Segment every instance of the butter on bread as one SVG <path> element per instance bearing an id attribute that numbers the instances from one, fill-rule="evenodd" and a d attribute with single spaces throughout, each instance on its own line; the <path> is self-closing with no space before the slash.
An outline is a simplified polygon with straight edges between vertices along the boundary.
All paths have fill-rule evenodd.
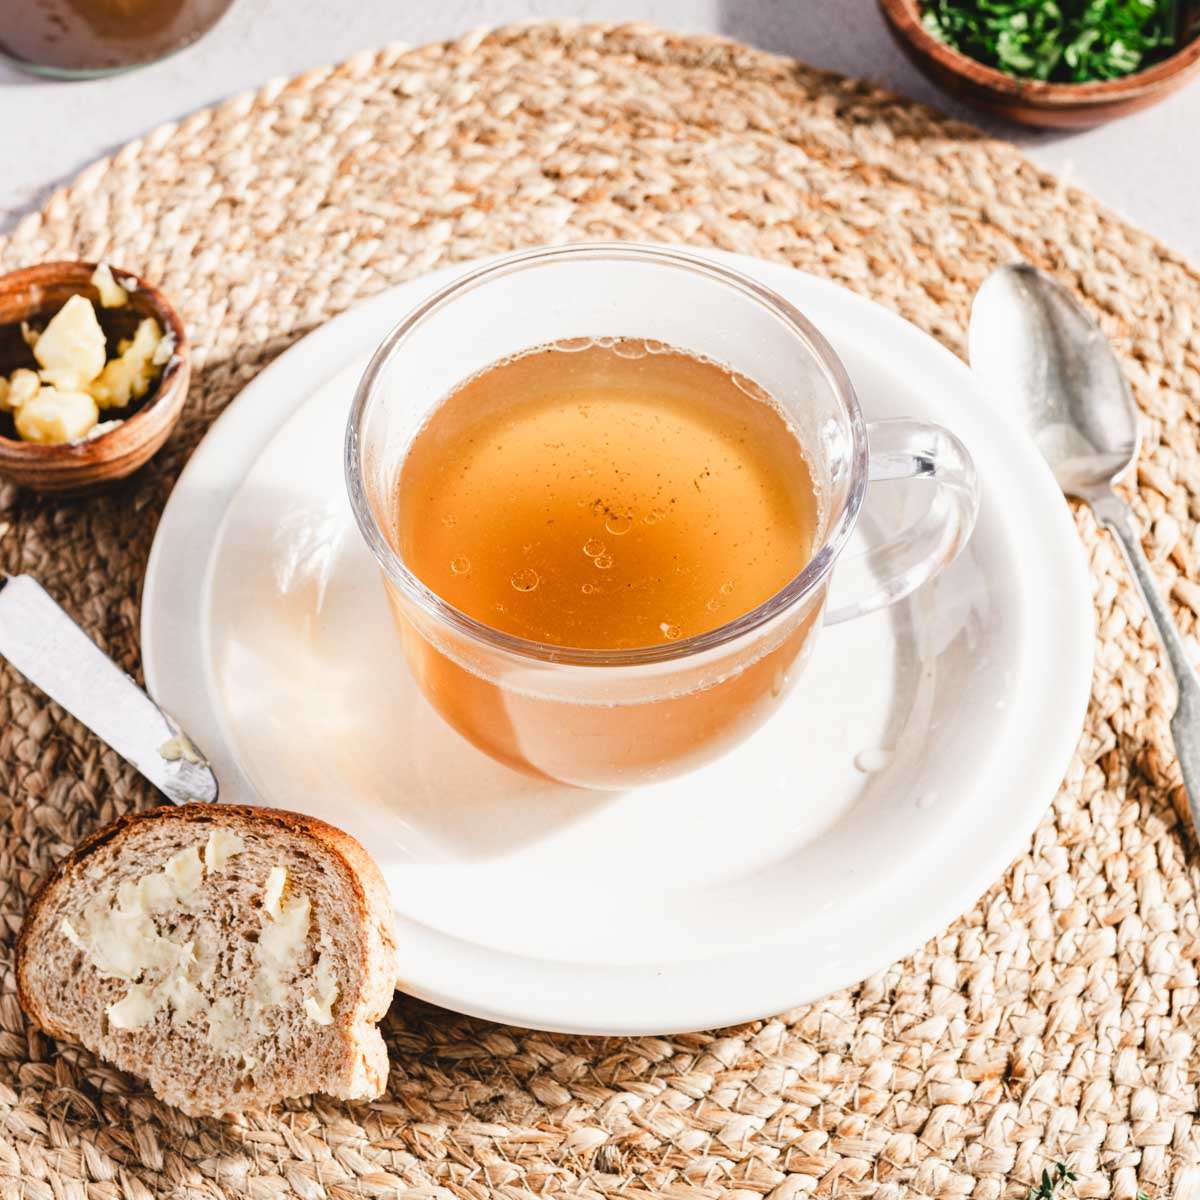
<path id="1" fill-rule="evenodd" d="M 386 1082 L 388 1057 L 376 1025 L 389 1005 L 397 975 L 391 901 L 375 863 L 349 835 L 314 819 L 275 810 L 196 804 L 127 816 L 90 837 L 53 873 L 31 903 L 16 948 L 17 997 L 28 1015 L 51 1036 L 81 1043 L 118 1067 L 146 1078 L 157 1096 L 193 1115 L 223 1115 L 318 1091 L 350 1100 L 376 1097 Z"/>

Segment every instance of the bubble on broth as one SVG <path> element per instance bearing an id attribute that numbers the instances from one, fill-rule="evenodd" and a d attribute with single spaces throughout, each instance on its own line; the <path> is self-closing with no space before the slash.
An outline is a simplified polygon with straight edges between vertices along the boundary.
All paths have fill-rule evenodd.
<path id="1" fill-rule="evenodd" d="M 523 568 L 513 573 L 510 579 L 511 586 L 519 592 L 525 593 L 534 591 L 540 583 L 540 578 L 537 572 L 531 568 Z"/>
<path id="2" fill-rule="evenodd" d="M 551 349 L 568 353 L 575 353 L 593 348 L 596 344 L 590 337 L 560 339 L 549 344 Z"/>
<path id="3" fill-rule="evenodd" d="M 738 389 L 751 398 L 766 404 L 773 408 L 777 407 L 770 394 L 751 378 L 736 372 L 730 372 L 729 377 L 731 381 Z"/>

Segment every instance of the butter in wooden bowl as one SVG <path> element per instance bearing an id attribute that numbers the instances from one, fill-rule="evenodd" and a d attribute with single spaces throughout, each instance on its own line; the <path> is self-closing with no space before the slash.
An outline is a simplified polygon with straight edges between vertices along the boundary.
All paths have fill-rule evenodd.
<path id="1" fill-rule="evenodd" d="M 186 334 L 174 311 L 157 291 L 136 277 L 116 272 L 106 264 L 59 263 L 17 272 L 0 279 L 0 471 L 17 482 L 46 491 L 72 490 L 127 475 L 150 457 L 165 440 L 185 400 L 188 373 Z"/>

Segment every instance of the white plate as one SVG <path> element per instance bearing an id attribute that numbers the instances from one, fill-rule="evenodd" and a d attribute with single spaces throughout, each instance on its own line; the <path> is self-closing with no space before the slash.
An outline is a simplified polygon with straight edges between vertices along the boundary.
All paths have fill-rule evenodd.
<path id="1" fill-rule="evenodd" d="M 1022 435 L 988 407 L 965 366 L 936 342 L 889 312 L 827 282 L 745 257 L 713 254 L 781 292 L 817 323 L 846 363 L 867 416 L 927 416 L 957 431 L 975 456 L 982 487 L 981 515 L 972 543 L 947 574 L 892 611 L 826 630 L 799 688 L 761 731 L 727 757 L 680 780 L 618 795 L 593 794 L 530 779 L 491 762 L 442 724 L 416 691 L 400 655 L 377 574 L 352 522 L 342 483 L 342 431 L 356 378 L 387 329 L 428 293 L 468 267 L 460 265 L 393 289 L 322 327 L 262 372 L 212 428 L 181 477 L 159 527 L 144 586 L 142 633 L 147 684 L 215 762 L 223 799 L 293 808 L 328 819 L 355 834 L 380 862 L 396 902 L 405 990 L 452 1009 L 517 1024 L 563 1031 L 635 1034 L 720 1026 L 782 1010 L 851 984 L 913 950 L 973 903 L 1018 853 L 1055 792 L 1077 740 L 1089 692 L 1093 637 L 1089 579 L 1072 520 L 1046 468 Z M 888 485 L 870 507 L 879 523 L 895 519 L 907 485 Z"/>

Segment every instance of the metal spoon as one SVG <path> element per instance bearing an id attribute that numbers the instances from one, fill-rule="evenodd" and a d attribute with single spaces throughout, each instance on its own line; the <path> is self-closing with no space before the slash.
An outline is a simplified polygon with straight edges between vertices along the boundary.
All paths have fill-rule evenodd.
<path id="1" fill-rule="evenodd" d="M 1171 727 L 1195 830 L 1200 836 L 1200 683 L 1168 606 L 1160 593 L 1124 501 L 1113 491 L 1113 483 L 1136 462 L 1139 439 L 1135 404 L 1111 347 L 1099 327 L 1065 289 L 1030 265 L 1020 264 L 997 269 L 985 281 L 973 303 L 969 333 L 970 365 L 1000 405 L 1018 413 L 1065 493 L 1089 503 L 1097 517 L 1120 541 L 1168 657 L 1178 692 Z"/>
<path id="2" fill-rule="evenodd" d="M 35 580 L 27 576 L 0 576 L 0 655 L 130 763 L 172 802 L 216 801 L 219 789 L 213 771 L 170 715 L 156 705 L 137 684 L 110 660 Z"/>

